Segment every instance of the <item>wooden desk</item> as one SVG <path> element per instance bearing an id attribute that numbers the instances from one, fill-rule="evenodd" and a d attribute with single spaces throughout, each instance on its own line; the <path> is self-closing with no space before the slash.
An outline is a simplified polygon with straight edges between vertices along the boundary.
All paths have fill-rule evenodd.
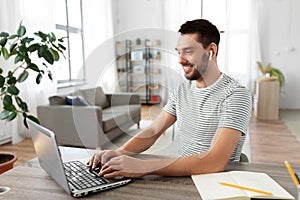
<path id="1" fill-rule="evenodd" d="M 80 199 L 129 199 L 134 200 L 147 199 L 151 200 L 158 199 L 196 199 L 201 199 L 201 198 L 191 178 L 189 177 L 173 177 L 147 176 L 147 177 L 135 179 L 127 185 L 91 195 Z M 44 170 L 40 168 L 37 159 L 33 159 L 22 166 L 15 167 L 14 169 L 0 175 L 0 186 L 6 186 L 12 189 L 10 191 L 0 196 L 0 199 L 40 199 L 44 200 L 51 199 L 75 199 L 70 196 L 49 177 Z M 234 164 L 229 164 L 226 170 L 243 170 L 261 172 L 266 172 L 283 187 L 294 196 L 297 197 L 297 191 L 295 186 L 284 165 L 276 165 L 252 163 L 238 163 Z M 90 157 L 90 155 L 94 152 L 81 149 L 71 148 L 65 148 L 62 150 L 63 160 L 71 160 L 71 158 L 87 159 L 86 156 Z M 296 171 L 300 172 L 300 168 L 292 166 Z M 146 155 L 145 159 L 152 157 L 151 155 Z"/>

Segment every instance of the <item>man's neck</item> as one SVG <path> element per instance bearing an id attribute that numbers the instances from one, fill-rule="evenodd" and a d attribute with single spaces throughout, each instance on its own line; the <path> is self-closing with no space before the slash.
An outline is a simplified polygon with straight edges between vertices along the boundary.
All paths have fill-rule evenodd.
<path id="1" fill-rule="evenodd" d="M 204 88 L 209 86 L 213 84 L 218 80 L 221 75 L 221 73 L 219 69 L 218 68 L 214 68 L 214 70 L 210 70 L 206 72 L 208 73 L 203 74 L 203 75 L 200 79 L 196 80 L 196 87 L 199 88 Z"/>

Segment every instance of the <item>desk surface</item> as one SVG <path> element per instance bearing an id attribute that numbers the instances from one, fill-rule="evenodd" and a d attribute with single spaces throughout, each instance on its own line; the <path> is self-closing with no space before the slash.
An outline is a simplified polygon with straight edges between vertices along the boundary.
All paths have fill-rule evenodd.
<path id="1" fill-rule="evenodd" d="M 147 176 L 147 177 L 135 179 L 127 185 L 91 195 L 80 199 L 132 199 L 130 200 L 141 199 L 181 199 L 201 199 L 201 198 L 191 178 L 189 177 L 173 177 Z M 0 176 L 0 186 L 5 186 L 11 188 L 10 192 L 0 195 L 0 199 L 41 199 L 45 200 L 50 199 L 75 199 L 71 197 L 48 176 L 44 170 L 40 168 L 37 159 L 34 159 L 21 166 L 16 167 Z M 284 165 L 276 165 L 253 163 L 237 163 L 235 164 L 229 164 L 226 170 L 240 170 L 249 171 L 264 172 L 268 174 L 289 192 L 294 196 L 297 197 L 297 191 L 295 186 Z M 82 149 L 72 148 L 64 148 L 61 149 L 64 161 L 71 160 L 76 157 L 80 160 L 85 161 L 94 152 Z M 151 155 L 145 155 L 145 159 L 152 157 Z M 296 170 L 300 172 L 300 168 L 292 167 Z"/>

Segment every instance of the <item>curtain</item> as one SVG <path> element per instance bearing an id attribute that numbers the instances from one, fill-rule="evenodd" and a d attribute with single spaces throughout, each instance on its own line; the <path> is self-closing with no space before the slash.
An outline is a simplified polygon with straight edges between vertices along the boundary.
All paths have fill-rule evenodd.
<path id="1" fill-rule="evenodd" d="M 85 44 L 86 62 L 86 69 L 87 75 L 86 79 L 88 84 L 94 87 L 98 85 L 102 87 L 105 93 L 110 93 L 114 92 L 118 90 L 118 81 L 117 72 L 115 64 L 115 50 L 113 36 L 112 2 L 111 0 L 91 0 L 87 1 L 83 1 L 83 9 L 84 31 Z"/>
<path id="2" fill-rule="evenodd" d="M 164 0 L 163 3 L 163 27 L 164 31 L 163 42 L 163 47 L 167 55 L 164 61 L 165 65 L 162 69 L 164 77 L 163 78 L 163 86 L 162 97 L 163 101 L 168 99 L 170 93 L 180 85 L 185 79 L 183 75 L 182 69 L 178 62 L 178 56 L 175 50 L 176 45 L 179 35 L 178 31 L 181 25 L 187 21 L 201 18 L 201 1 L 197 0 Z"/>
<path id="3" fill-rule="evenodd" d="M 25 26 L 29 35 L 31 35 L 35 32 L 40 30 L 46 32 L 54 32 L 54 24 L 52 18 L 52 1 L 44 0 L 1 0 L 0 5 L 1 20 L 0 27 L 1 31 L 5 30 L 11 33 L 16 31 L 20 22 Z M 50 81 L 46 76 L 39 85 L 35 85 L 35 73 L 30 73 L 27 81 L 18 85 L 20 90 L 20 94 L 21 98 L 27 102 L 30 114 L 36 116 L 36 106 L 40 104 L 46 104 L 48 96 L 56 91 L 55 81 Z M 12 143 L 14 144 L 20 142 L 24 138 L 28 136 L 28 130 L 24 127 L 23 122 L 23 118 L 19 115 L 14 121 L 10 122 L 4 123 L 5 134 L 12 136 Z M 8 62 L 10 63 L 5 63 L 5 67 L 7 67 L 7 69 L 14 68 L 13 62 Z M 35 63 L 39 63 L 39 61 L 35 61 Z"/>
<path id="4" fill-rule="evenodd" d="M 249 38 L 249 44 L 250 50 L 249 54 L 250 80 L 250 84 L 249 88 L 254 92 L 255 86 L 255 81 L 256 79 L 259 75 L 259 71 L 257 68 L 257 61 L 261 61 L 262 57 L 261 52 L 261 45 L 259 33 L 259 22 L 261 19 L 260 14 L 262 11 L 262 4 L 261 0 L 256 0 L 254 1 L 249 1 L 251 2 L 250 7 L 250 26 L 249 31 L 250 29 Z"/>
<path id="5" fill-rule="evenodd" d="M 19 11 L 19 1 L 17 0 L 1 0 L 0 3 L 0 32 L 5 31 L 10 33 L 14 33 L 17 29 L 18 25 L 21 21 L 21 17 Z M 19 119 L 14 120 L 16 121 L 9 122 L 1 121 L 0 126 L 0 144 L 8 142 L 12 140 L 12 135 L 15 142 L 19 140 L 19 135 L 14 134 L 12 133 L 17 133 L 19 128 Z M 6 73 L 9 70 L 14 66 L 13 61 L 4 61 L 1 57 L 0 60 L 0 64 Z M 2 107 L 1 105 L 0 112 L 2 111 Z"/>

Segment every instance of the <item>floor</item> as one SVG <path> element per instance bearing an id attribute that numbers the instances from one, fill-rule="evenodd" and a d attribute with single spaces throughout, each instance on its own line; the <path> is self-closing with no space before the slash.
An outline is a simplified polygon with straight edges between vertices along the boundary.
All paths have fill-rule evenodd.
<path id="1" fill-rule="evenodd" d="M 295 135 L 293 135 L 291 131 L 285 123 L 289 124 L 288 119 L 289 117 L 291 122 L 295 119 L 292 112 L 290 116 L 287 111 L 283 113 L 285 114 L 280 113 L 280 117 L 284 120 L 269 121 L 257 120 L 256 118 L 252 117 L 250 121 L 249 128 L 249 153 L 251 158 L 251 162 L 278 163 L 277 164 L 283 165 L 285 160 L 287 160 L 293 165 L 300 166 L 300 154 L 297 152 L 300 151 L 300 144 Z M 0 145 L 0 151 L 9 151 L 17 153 L 18 157 L 18 160 L 15 165 L 19 165 L 35 157 L 35 154 L 31 140 L 32 139 L 26 139 L 20 143 L 15 145 L 10 144 Z M 143 121 L 153 120 L 157 114 L 161 110 L 161 106 L 143 106 L 142 111 L 142 117 Z M 163 140 L 169 142 L 166 144 L 163 142 L 159 145 L 170 145 L 169 144 L 171 140 L 171 135 L 172 129 L 170 129 L 166 135 Z M 158 151 L 156 150 L 150 149 L 150 151 Z M 145 123 L 142 127 L 146 125 Z M 170 147 L 167 149 L 171 149 Z M 300 117 L 300 111 L 299 114 Z"/>
<path id="2" fill-rule="evenodd" d="M 285 125 L 286 125 L 293 135 L 295 135 L 298 141 L 300 141 L 300 110 L 298 109 L 292 109 L 294 110 L 288 109 L 283 109 L 281 110 L 280 111 L 280 118 L 284 121 Z"/>

